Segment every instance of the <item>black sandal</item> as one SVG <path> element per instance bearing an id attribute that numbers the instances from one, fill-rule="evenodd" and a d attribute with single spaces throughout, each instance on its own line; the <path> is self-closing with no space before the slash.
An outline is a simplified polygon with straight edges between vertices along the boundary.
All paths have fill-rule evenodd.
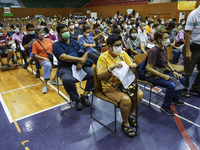
<path id="1" fill-rule="evenodd" d="M 134 137 L 135 135 L 135 134 L 133 130 L 130 126 L 125 126 L 122 122 L 122 126 L 121 126 L 123 131 L 125 132 L 126 136 L 130 137 Z M 134 134 L 130 134 L 130 133 L 134 133 Z"/>
<path id="2" fill-rule="evenodd" d="M 135 118 L 128 118 L 128 119 L 130 126 L 134 127 L 138 127 L 137 123 L 136 125 L 136 120 L 133 119 Z"/>
<path id="3" fill-rule="evenodd" d="M 181 94 L 183 96 L 187 98 L 190 98 L 190 96 L 187 90 L 183 90 Z"/>

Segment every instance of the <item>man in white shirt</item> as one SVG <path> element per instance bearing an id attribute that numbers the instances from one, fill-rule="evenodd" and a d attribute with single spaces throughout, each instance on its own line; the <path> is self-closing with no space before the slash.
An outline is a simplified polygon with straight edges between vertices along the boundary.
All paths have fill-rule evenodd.
<path id="1" fill-rule="evenodd" d="M 183 75 L 186 79 L 185 85 L 185 89 L 183 90 L 182 95 L 186 97 L 189 97 L 188 90 L 189 84 L 189 80 L 195 66 L 197 64 L 198 73 L 194 82 L 193 83 L 192 87 L 190 90 L 190 92 L 199 94 L 200 96 L 200 5 L 199 7 L 192 11 L 189 15 L 187 19 L 187 21 L 185 29 L 185 39 L 186 43 L 183 48 L 183 52 L 184 60 L 183 58 L 184 64 L 184 70 Z"/>
<path id="2" fill-rule="evenodd" d="M 152 44 L 154 44 L 150 42 L 147 37 L 146 30 L 145 32 L 146 27 L 145 23 L 141 23 L 140 25 L 140 29 L 138 31 L 138 37 L 143 45 L 146 47 L 148 43 Z"/>

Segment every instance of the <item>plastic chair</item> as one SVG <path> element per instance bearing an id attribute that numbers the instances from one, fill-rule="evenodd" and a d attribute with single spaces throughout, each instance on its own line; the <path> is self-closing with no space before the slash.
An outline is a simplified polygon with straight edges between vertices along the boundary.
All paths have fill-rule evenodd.
<path id="1" fill-rule="evenodd" d="M 114 133 L 116 133 L 116 109 L 119 108 L 119 103 L 118 103 L 115 101 L 109 98 L 103 93 L 102 88 L 101 82 L 98 78 L 97 75 L 96 66 L 93 71 L 94 73 L 94 83 L 95 87 L 93 91 L 92 98 L 91 107 L 90 114 L 91 118 L 98 122 L 100 124 L 109 130 Z M 114 119 L 115 125 L 114 130 L 113 130 L 98 120 L 94 117 L 93 118 L 92 112 L 93 104 L 94 96 L 106 102 L 113 104 L 113 105 L 115 108 L 115 113 L 114 111 L 115 116 L 114 117 L 115 121 Z M 137 73 L 135 74 L 136 78 L 135 79 L 136 91 L 134 97 L 135 95 L 135 99 L 137 99 L 137 94 L 138 89 L 137 84 Z M 136 120 L 136 124 L 138 124 L 138 108 L 136 107 L 136 117 L 135 115 Z M 137 126 L 136 129 L 136 135 L 138 134 L 137 131 Z M 136 105 L 137 107 L 137 100 L 136 101 Z"/>

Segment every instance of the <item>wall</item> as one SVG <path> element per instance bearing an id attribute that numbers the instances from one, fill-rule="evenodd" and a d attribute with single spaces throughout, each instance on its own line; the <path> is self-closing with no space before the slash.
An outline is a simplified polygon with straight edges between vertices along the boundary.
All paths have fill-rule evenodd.
<path id="1" fill-rule="evenodd" d="M 105 17 L 114 16 L 118 10 L 120 14 L 124 14 L 126 11 L 126 9 L 132 9 L 139 13 L 144 19 L 147 15 L 153 14 L 151 15 L 153 18 L 155 14 L 157 18 L 158 17 L 157 13 L 160 12 L 160 18 L 166 17 L 167 18 L 169 17 L 178 19 L 179 15 L 180 12 L 186 12 L 186 18 L 191 11 L 179 11 L 177 9 L 177 3 L 175 2 L 171 3 L 162 3 L 150 4 L 130 5 L 113 6 L 99 7 L 78 8 L 76 9 L 62 9 L 42 8 L 11 8 L 11 13 L 14 13 L 14 18 L 19 18 L 28 16 L 32 16 L 33 17 L 34 15 L 41 14 L 41 15 L 53 17 L 54 15 L 69 16 L 69 14 L 73 14 L 77 12 L 81 12 L 86 15 L 88 16 L 90 15 L 86 13 L 88 9 L 89 10 L 92 12 L 97 12 L 97 15 L 100 17 Z M 4 11 L 3 8 L 0 8 L 0 14 L 4 13 L 2 12 Z M 200 5 L 200 1 L 198 1 L 197 4 L 198 7 Z M 170 14 L 168 15 L 161 15 L 163 14 Z M 2 18 L 2 16 L 1 14 L 0 18 Z"/>

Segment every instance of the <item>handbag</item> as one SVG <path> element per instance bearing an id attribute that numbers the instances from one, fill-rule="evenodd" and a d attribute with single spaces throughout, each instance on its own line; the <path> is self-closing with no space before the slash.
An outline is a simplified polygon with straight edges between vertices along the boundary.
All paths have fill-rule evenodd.
<path id="1" fill-rule="evenodd" d="M 53 65 L 53 54 L 48 53 L 41 43 L 37 40 L 37 41 L 42 47 L 47 54 L 49 59 Z"/>
<path id="2" fill-rule="evenodd" d="M 116 86 L 113 85 L 111 81 L 107 80 L 108 83 L 112 85 L 115 89 L 126 94 L 130 97 L 132 98 L 134 95 L 136 90 L 136 86 L 134 82 L 133 82 L 129 85 L 127 89 L 125 89 L 123 85 L 121 84 L 123 83 L 121 83 Z"/>

